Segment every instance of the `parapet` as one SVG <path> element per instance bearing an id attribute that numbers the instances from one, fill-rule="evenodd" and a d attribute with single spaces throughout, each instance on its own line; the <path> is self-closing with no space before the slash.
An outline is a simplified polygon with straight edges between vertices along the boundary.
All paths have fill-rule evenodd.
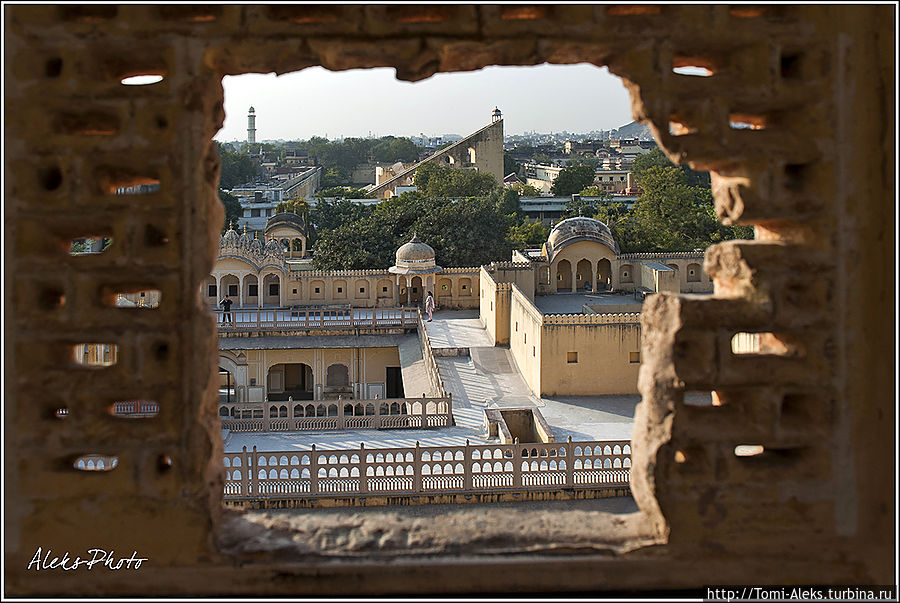
<path id="1" fill-rule="evenodd" d="M 639 324 L 641 319 L 641 313 L 612 313 L 608 314 L 547 314 L 543 315 L 543 325 L 592 325 L 615 324 Z"/>

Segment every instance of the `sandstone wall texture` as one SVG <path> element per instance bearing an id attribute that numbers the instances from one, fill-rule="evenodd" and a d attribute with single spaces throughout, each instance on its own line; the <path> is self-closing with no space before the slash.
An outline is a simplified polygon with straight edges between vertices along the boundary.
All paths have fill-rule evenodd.
<path id="1" fill-rule="evenodd" d="M 232 594 L 586 590 L 681 588 L 717 583 L 886 583 L 892 581 L 894 541 L 893 336 L 895 107 L 894 6 L 342 5 L 209 6 L 6 5 L 5 10 L 5 338 L 5 550 L 7 594 Z M 215 195 L 220 165 L 212 138 L 224 121 L 222 76 L 251 72 L 288 72 L 319 64 L 332 70 L 389 66 L 404 80 L 418 81 L 435 73 L 544 62 L 606 65 L 625 80 L 635 119 L 647 123 L 671 159 L 712 171 L 716 211 L 725 224 L 757 224 L 757 241 L 721 243 L 707 250 L 704 269 L 715 281 L 713 299 L 659 294 L 644 306 L 640 405 L 635 429 L 632 489 L 641 513 L 598 517 L 585 525 L 594 544 L 562 542 L 534 511 L 528 539 L 464 541 L 471 532 L 447 530 L 427 543 L 432 556 L 388 563 L 396 543 L 358 535 L 351 514 L 325 557 L 305 553 L 302 537 L 271 539 L 222 511 L 221 437 L 215 410 L 216 335 L 209 309 L 197 293 L 212 269 L 224 213 Z M 77 555 L 94 546 L 150 558 L 139 571 L 28 571 L 37 547 Z M 72 346 L 85 342 L 119 344 L 118 364 L 101 369 L 73 365 Z M 158 288 L 164 301 L 153 311 L 105 307 L 108 292 Z M 734 331 L 766 331 L 780 353 L 734 356 L 729 342 Z M 108 414 L 112 401 L 136 398 L 157 400 L 161 412 L 153 419 L 125 420 Z M 71 238 L 112 235 L 115 244 L 104 254 L 73 257 L 66 253 Z M 118 456 L 112 472 L 76 471 L 72 459 L 90 453 Z M 682 393 L 716 390 L 720 406 L 685 406 Z M 119 84 L 123 76 L 163 74 L 163 82 L 137 88 Z M 114 196 L 115 188 L 159 181 L 158 193 Z M 673 74 L 676 65 L 706 65 L 714 74 L 705 78 Z M 737 444 L 763 445 L 763 455 L 737 457 Z M 733 120 L 758 128 L 732 130 Z M 406 553 L 422 544 L 410 535 Z"/>

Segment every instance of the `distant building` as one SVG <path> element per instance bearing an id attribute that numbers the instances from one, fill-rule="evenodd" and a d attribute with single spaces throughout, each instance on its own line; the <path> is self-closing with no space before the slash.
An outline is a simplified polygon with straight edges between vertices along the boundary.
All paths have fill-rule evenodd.
<path id="1" fill-rule="evenodd" d="M 255 109 L 251 106 L 248 113 L 248 134 L 247 139 L 248 143 L 255 143 L 256 141 Z"/>
<path id="2" fill-rule="evenodd" d="M 242 206 L 243 214 L 236 225 L 239 229 L 245 227 L 252 232 L 260 231 L 265 228 L 266 219 L 274 215 L 276 206 L 282 201 L 299 198 L 311 198 L 320 185 L 322 167 L 308 167 L 299 173 L 277 176 L 264 182 L 250 183 L 234 188 L 228 192 L 236 197 Z"/>

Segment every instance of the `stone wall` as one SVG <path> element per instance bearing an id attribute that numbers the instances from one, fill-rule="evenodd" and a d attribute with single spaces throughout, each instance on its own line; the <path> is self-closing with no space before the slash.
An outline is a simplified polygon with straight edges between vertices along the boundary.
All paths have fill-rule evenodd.
<path id="1" fill-rule="evenodd" d="M 894 330 L 895 9 L 888 5 L 660 5 L 271 5 L 14 5 L 5 7 L 5 380 L 5 579 L 9 595 L 244 594 L 502 591 L 542 592 L 690 588 L 712 583 L 891 583 L 895 552 Z M 671 160 L 711 171 L 717 216 L 726 224 L 756 224 L 757 241 L 728 241 L 708 249 L 704 265 L 716 291 L 709 300 L 657 294 L 644 306 L 640 403 L 634 433 L 631 487 L 641 512 L 625 516 L 553 512 L 583 526 L 591 540 L 564 556 L 542 554 L 560 547 L 534 510 L 525 539 L 511 540 L 500 555 L 469 558 L 494 547 L 471 530 L 471 517 L 435 537 L 414 564 L 388 562 L 396 553 L 383 538 L 356 540 L 361 524 L 345 523 L 347 546 L 335 545 L 326 561 L 304 550 L 286 529 L 264 536 L 237 517 L 223 523 L 221 437 L 215 412 L 216 336 L 209 308 L 197 293 L 212 267 L 224 213 L 215 193 L 220 164 L 211 138 L 223 123 L 223 75 L 294 71 L 318 64 L 333 70 L 389 66 L 404 80 L 418 81 L 435 73 L 544 62 L 606 64 L 631 92 L 633 118 L 648 125 Z M 139 572 L 27 571 L 37 547 L 80 553 L 94 545 L 152 558 Z M 726 345 L 734 331 L 767 331 L 804 349 L 803 355 L 733 356 Z M 101 288 L 125 285 L 163 291 L 163 302 L 153 312 L 103 307 Z M 88 371 L 71 362 L 73 345 L 100 340 L 119 344 L 118 364 Z M 152 419 L 122 421 L 105 411 L 110 402 L 132 396 L 155 400 L 161 411 Z M 111 250 L 89 258 L 67 256 L 69 240 L 89 235 L 113 237 Z M 116 470 L 87 472 L 73 469 L 73 458 L 88 453 L 118 456 Z M 722 405 L 686 407 L 681 396 L 687 390 L 715 390 Z M 161 73 L 163 82 L 142 88 L 121 86 L 121 77 Z M 112 194 L 118 187 L 159 182 L 160 190 L 141 196 Z M 707 66 L 713 77 L 680 76 L 671 71 L 677 65 Z M 759 456 L 736 457 L 736 444 L 763 445 Z M 366 542 L 365 562 L 351 560 L 355 542 Z M 756 129 L 730 129 L 731 120 L 754 124 Z M 223 537 L 242 546 L 220 550 Z M 401 554 L 417 550 L 412 536 Z"/>

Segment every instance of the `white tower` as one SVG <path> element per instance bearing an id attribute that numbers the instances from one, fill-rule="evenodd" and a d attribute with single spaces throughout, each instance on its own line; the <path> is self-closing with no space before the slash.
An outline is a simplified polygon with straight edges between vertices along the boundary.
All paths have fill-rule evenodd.
<path id="1" fill-rule="evenodd" d="M 496 122 L 502 119 L 501 111 L 500 111 L 498 107 L 495 106 L 495 108 L 492 112 L 492 123 Z"/>
<path id="2" fill-rule="evenodd" d="M 256 143 L 255 110 L 252 106 L 249 108 L 248 119 L 248 128 L 247 143 Z"/>

